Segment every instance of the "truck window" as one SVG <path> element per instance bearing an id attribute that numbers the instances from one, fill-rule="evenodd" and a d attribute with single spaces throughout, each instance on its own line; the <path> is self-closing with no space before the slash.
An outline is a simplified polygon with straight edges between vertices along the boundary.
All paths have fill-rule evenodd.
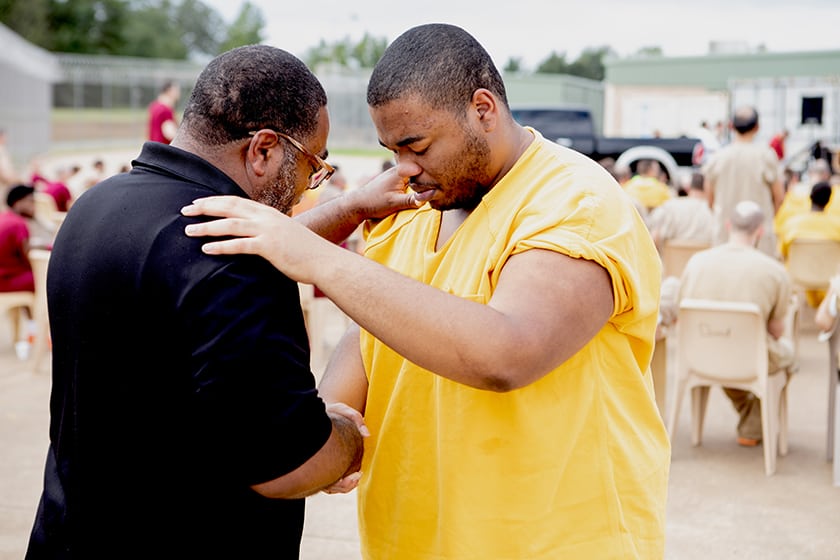
<path id="1" fill-rule="evenodd" d="M 512 109 L 511 112 L 514 119 L 523 126 L 530 126 L 540 131 L 546 138 L 567 137 L 591 137 L 593 133 L 591 117 L 588 111 L 565 109 L 561 110 L 547 109 Z"/>

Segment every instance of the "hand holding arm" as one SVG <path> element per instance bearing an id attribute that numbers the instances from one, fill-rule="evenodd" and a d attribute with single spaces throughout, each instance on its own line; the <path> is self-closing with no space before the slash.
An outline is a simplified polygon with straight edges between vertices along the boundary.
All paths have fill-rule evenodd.
<path id="1" fill-rule="evenodd" d="M 326 407 L 333 425 L 332 433 L 323 447 L 305 463 L 293 471 L 273 480 L 252 486 L 257 493 L 270 498 L 292 499 L 305 497 L 340 484 L 346 484 L 345 477 L 359 471 L 363 450 L 362 437 L 369 435 L 360 413 L 343 403 L 334 403 Z"/>

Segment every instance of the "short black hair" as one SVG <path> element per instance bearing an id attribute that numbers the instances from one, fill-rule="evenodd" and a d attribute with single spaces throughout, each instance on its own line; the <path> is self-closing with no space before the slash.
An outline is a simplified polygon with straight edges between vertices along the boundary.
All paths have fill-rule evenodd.
<path id="1" fill-rule="evenodd" d="M 33 194 L 34 192 L 34 187 L 22 184 L 17 184 L 10 188 L 7 194 L 6 203 L 9 208 L 12 208 L 16 203 L 24 198 Z"/>
<path id="2" fill-rule="evenodd" d="M 327 104 L 327 96 L 320 82 L 302 61 L 286 51 L 266 45 L 249 45 L 230 50 L 214 58 L 200 74 L 184 110 L 182 127 L 208 145 L 221 145 L 247 137 L 249 132 L 263 128 L 275 129 L 302 140 L 310 137 L 316 130 L 319 110 Z"/>
<path id="3" fill-rule="evenodd" d="M 460 115 L 476 90 L 484 88 L 493 93 L 507 109 L 508 104 L 504 83 L 490 56 L 477 40 L 464 30 L 454 25 L 436 23 L 417 26 L 406 31 L 390 44 L 373 70 L 367 89 L 367 103 L 372 107 L 378 107 L 405 96 L 416 95 L 436 109 L 445 109 Z"/>
<path id="4" fill-rule="evenodd" d="M 732 126 L 738 133 L 743 134 L 747 133 L 757 128 L 759 120 L 757 110 L 752 107 L 741 107 L 735 111 L 732 121 Z"/>
<path id="5" fill-rule="evenodd" d="M 829 182 L 822 181 L 815 184 L 811 189 L 810 198 L 812 205 L 821 209 L 825 208 L 829 202 L 832 195 L 832 188 Z"/>

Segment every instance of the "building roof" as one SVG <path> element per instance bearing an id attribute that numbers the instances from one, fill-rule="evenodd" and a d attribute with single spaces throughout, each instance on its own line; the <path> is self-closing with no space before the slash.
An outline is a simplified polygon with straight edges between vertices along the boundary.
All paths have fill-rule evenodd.
<path id="1" fill-rule="evenodd" d="M 62 72 L 55 57 L 48 51 L 32 44 L 4 25 L 0 23 L 0 45 L 4 45 L 0 51 L 0 64 L 11 67 L 20 73 L 52 83 L 61 80 Z"/>
<path id="2" fill-rule="evenodd" d="M 726 90 L 729 80 L 734 77 L 741 78 L 840 76 L 840 49 L 831 51 L 775 52 L 761 52 L 745 54 L 715 54 L 687 57 L 638 57 L 605 59 L 605 81 L 613 85 L 666 86 L 696 86 L 714 90 Z"/>

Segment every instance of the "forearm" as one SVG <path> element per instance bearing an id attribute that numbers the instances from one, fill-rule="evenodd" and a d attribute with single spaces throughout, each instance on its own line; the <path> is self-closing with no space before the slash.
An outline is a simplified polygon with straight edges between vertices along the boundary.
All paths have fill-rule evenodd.
<path id="1" fill-rule="evenodd" d="M 775 181 L 771 186 L 771 190 L 774 208 L 774 214 L 777 213 L 783 202 L 785 193 L 784 192 L 784 188 L 781 181 Z"/>
<path id="2" fill-rule="evenodd" d="M 360 331 L 358 326 L 353 324 L 345 333 L 336 347 L 328 363 L 318 388 L 321 398 L 328 403 L 342 402 L 363 413 L 365 409 L 368 385 L 360 350 Z"/>
<path id="3" fill-rule="evenodd" d="M 349 237 L 365 219 L 363 211 L 355 202 L 354 197 L 350 192 L 316 206 L 294 218 L 320 236 L 334 243 L 340 243 Z"/>
<path id="4" fill-rule="evenodd" d="M 527 385 L 553 369 L 561 360 L 539 348 L 525 333 L 524 325 L 494 308 L 452 295 L 399 274 L 372 261 L 347 252 L 332 251 L 318 268 L 316 285 L 363 328 L 408 360 L 445 378 L 480 389 L 498 391 L 507 391 Z"/>

